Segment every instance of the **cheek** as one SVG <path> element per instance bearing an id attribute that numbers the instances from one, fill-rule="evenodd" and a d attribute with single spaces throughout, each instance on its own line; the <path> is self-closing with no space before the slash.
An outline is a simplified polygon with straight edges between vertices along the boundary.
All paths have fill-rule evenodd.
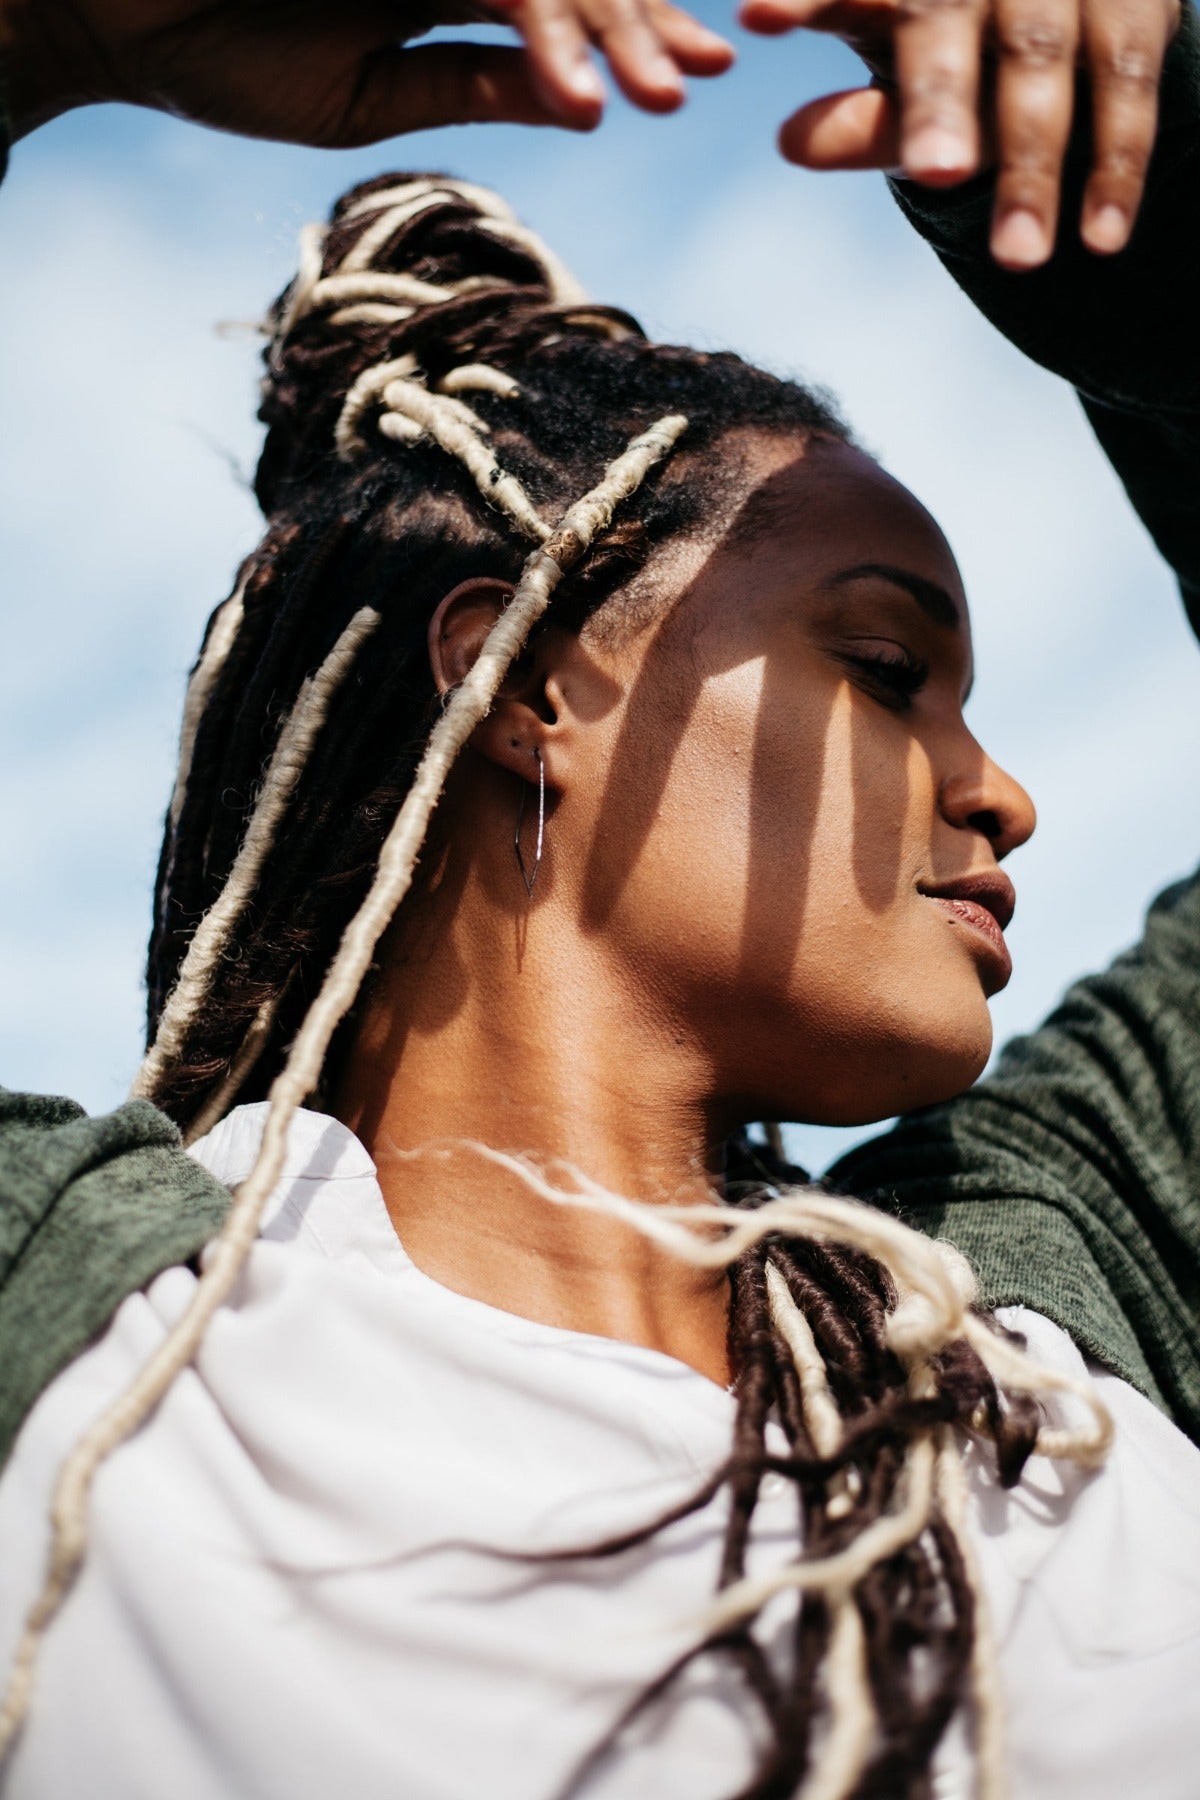
<path id="1" fill-rule="evenodd" d="M 797 695 L 797 681 L 773 694 L 771 670 L 756 666 L 753 705 L 741 682 L 711 696 L 713 741 L 720 749 L 706 761 L 709 831 L 720 828 L 721 864 L 716 886 L 726 918 L 737 926 L 736 976 L 745 991 L 794 993 L 798 985 L 877 982 L 897 964 L 898 936 L 912 927 L 911 902 L 917 879 L 929 869 L 935 781 L 927 756 L 905 725 L 864 697 L 836 673 L 818 664 Z M 741 716 L 741 738 L 734 738 L 729 726 Z"/>
<path id="2" fill-rule="evenodd" d="M 598 824 L 606 851 L 592 862 L 606 914 L 651 927 L 669 911 L 686 930 L 704 980 L 736 981 L 743 990 L 793 986 L 795 977 L 816 963 L 861 965 L 894 944 L 895 908 L 927 865 L 933 801 L 928 761 L 908 733 L 820 663 L 802 680 L 762 658 L 709 678 L 678 718 L 664 708 L 623 777 L 617 762 L 628 762 L 628 745 L 610 764 L 606 803 Z"/>
<path id="3" fill-rule="evenodd" d="M 991 1048 L 991 1022 L 978 971 L 937 910 L 920 896 L 916 884 L 933 869 L 933 839 L 938 827 L 936 776 L 925 750 L 901 723 L 844 687 L 829 712 L 822 748 L 822 774 L 807 839 L 804 896 L 792 895 L 786 920 L 773 908 L 773 957 L 756 957 L 762 1043 L 788 1048 L 760 1073 L 760 1086 L 779 1095 L 786 1117 L 801 1112 L 815 1123 L 863 1124 L 946 1098 L 968 1086 L 981 1072 Z"/>
<path id="4" fill-rule="evenodd" d="M 809 877 L 813 822 L 820 809 L 823 780 L 825 721 L 819 706 L 795 704 L 794 681 L 785 705 L 773 691 L 770 664 L 757 660 L 706 680 L 668 767 L 661 772 L 661 795 L 638 874 L 672 892 L 669 897 L 688 906 L 687 918 L 706 981 L 743 983 L 763 950 L 777 962 L 779 941 L 800 922 Z"/>
<path id="5" fill-rule="evenodd" d="M 818 929 L 826 913 L 860 915 L 861 928 L 869 937 L 872 921 L 886 921 L 900 901 L 907 897 L 928 856 L 934 801 L 932 775 L 926 755 L 904 726 L 845 684 L 840 684 L 829 705 L 820 753 L 819 779 L 807 818 L 806 871 L 811 923 Z"/>
<path id="6" fill-rule="evenodd" d="M 939 1099 L 970 1084 L 989 1054 L 990 1022 L 978 978 L 914 885 L 930 868 L 936 801 L 934 774 L 920 745 L 892 718 L 835 676 L 774 692 L 770 666 L 760 660 L 707 679 L 685 717 L 661 712 L 629 767 L 629 742 L 610 767 L 597 827 L 584 910 L 621 948 L 632 1002 L 671 1012 L 708 1041 L 724 1087 L 774 1103 L 774 1116 L 853 1124 Z"/>
<path id="7" fill-rule="evenodd" d="M 818 960 L 861 955 L 846 938 L 847 909 L 858 935 L 886 910 L 884 886 L 893 891 L 906 817 L 905 740 L 874 744 L 845 682 L 820 668 L 802 682 L 762 658 L 707 678 L 682 717 L 662 713 L 629 781 L 629 806 L 607 807 L 600 822 L 606 842 L 602 878 L 610 884 L 610 919 L 641 959 L 659 959 L 658 982 L 697 995 L 736 1001 L 739 1015 L 751 1016 L 763 994 L 790 992 L 810 959 L 808 937 L 815 929 Z M 612 878 L 625 869 L 618 897 Z M 621 790 L 613 768 L 609 793 Z"/>

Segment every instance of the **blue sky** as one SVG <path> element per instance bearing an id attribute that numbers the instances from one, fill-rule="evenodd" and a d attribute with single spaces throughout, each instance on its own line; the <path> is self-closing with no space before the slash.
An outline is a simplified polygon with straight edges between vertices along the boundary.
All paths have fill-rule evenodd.
<path id="1" fill-rule="evenodd" d="M 18 144 L 0 199 L 6 278 L 0 289 L 0 555 L 6 650 L 0 669 L 0 1083 L 70 1093 L 95 1110 L 120 1101 L 137 1061 L 142 1000 L 140 968 L 161 816 L 169 791 L 182 686 L 206 617 L 259 528 L 245 484 L 256 454 L 256 339 L 221 322 L 254 320 L 291 275 L 297 229 L 352 182 L 389 169 L 444 168 L 500 188 L 600 299 L 630 308 L 657 338 L 740 350 L 775 370 L 804 372 L 839 394 L 860 436 L 938 515 L 961 561 L 973 608 L 980 675 L 970 717 L 978 736 L 1035 794 L 1042 822 L 1033 843 L 1011 862 L 1021 901 L 1010 935 L 1017 974 L 993 1008 L 1001 1038 L 1035 1024 L 1067 982 L 1132 941 L 1149 893 L 1190 868 L 1200 852 L 1194 772 L 1200 760 L 1200 663 L 1170 578 L 1144 537 L 1069 393 L 994 337 L 903 223 L 878 176 L 813 177 L 783 165 L 773 148 L 776 123 L 805 97 L 858 79 L 848 53 L 816 40 L 757 42 L 738 32 L 739 66 L 668 121 L 638 115 L 618 101 L 594 137 L 484 127 L 425 134 L 346 154 L 235 141 L 126 107 L 88 109 Z M 797 1146 L 818 1167 L 842 1139 L 805 1130 Z"/>

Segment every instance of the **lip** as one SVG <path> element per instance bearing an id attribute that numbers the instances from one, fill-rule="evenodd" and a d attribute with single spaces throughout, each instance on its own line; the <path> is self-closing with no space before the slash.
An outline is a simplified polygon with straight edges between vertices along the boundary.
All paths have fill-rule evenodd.
<path id="1" fill-rule="evenodd" d="M 1006 984 L 1012 973 L 1011 957 L 1003 934 L 1015 911 L 1016 897 L 1011 880 L 999 870 L 991 870 L 939 883 L 918 883 L 918 892 L 945 909 L 951 921 L 969 928 L 977 945 L 982 949 L 986 946 L 987 960 L 993 964 L 1000 979 L 994 992 Z"/>

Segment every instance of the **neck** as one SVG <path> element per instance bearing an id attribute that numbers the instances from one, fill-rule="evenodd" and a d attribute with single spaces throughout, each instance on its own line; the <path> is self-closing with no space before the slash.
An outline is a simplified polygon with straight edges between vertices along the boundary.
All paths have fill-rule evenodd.
<path id="1" fill-rule="evenodd" d="M 550 1200 L 488 1151 L 524 1159 L 560 1189 L 577 1192 L 575 1172 L 617 1195 L 665 1206 L 713 1200 L 724 1133 L 701 1098 L 708 1084 L 702 1058 L 609 966 L 602 943 L 573 931 L 552 899 L 514 913 L 450 860 L 406 921 L 402 940 L 389 946 L 333 1107 L 375 1158 L 385 1203 L 405 1250 L 422 1271 L 454 1290 L 528 1319 L 652 1347 L 689 1364 L 723 1386 L 730 1380 L 726 1344 L 728 1285 L 724 1271 L 700 1270 L 652 1244 L 639 1230 L 596 1211 Z"/>

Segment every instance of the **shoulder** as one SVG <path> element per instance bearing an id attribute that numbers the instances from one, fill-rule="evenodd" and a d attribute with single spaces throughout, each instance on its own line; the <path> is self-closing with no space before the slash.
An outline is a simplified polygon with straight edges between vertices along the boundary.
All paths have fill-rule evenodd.
<path id="1" fill-rule="evenodd" d="M 91 1117 L 69 1099 L 0 1090 L 0 1462 L 5 1458 L 24 1415 L 50 1380 L 99 1335 L 122 1300 L 168 1266 L 191 1258 L 219 1228 L 230 1203 L 229 1191 L 184 1151 L 175 1124 L 147 1102 L 134 1100 L 106 1115 Z"/>

